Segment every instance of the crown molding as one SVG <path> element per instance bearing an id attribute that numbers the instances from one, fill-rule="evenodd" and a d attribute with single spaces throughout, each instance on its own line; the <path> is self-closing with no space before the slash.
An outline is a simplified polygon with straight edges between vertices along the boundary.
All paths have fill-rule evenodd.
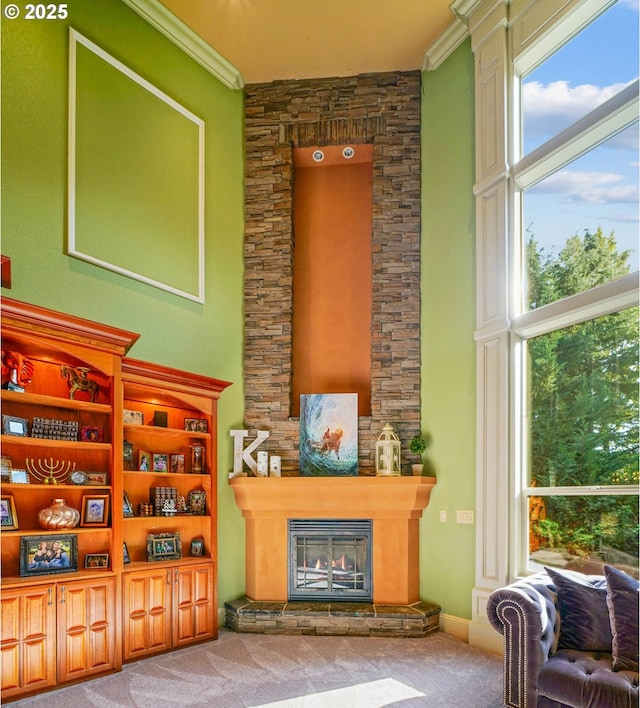
<path id="1" fill-rule="evenodd" d="M 432 71 L 439 67 L 462 43 L 469 35 L 469 31 L 467 25 L 458 16 L 454 21 L 428 48 L 425 52 L 422 69 L 424 71 Z"/>
<path id="2" fill-rule="evenodd" d="M 183 22 L 172 13 L 157 0 L 122 0 L 146 21 L 157 29 L 178 47 L 191 57 L 225 85 L 234 90 L 239 90 L 243 88 L 244 82 L 239 70 L 229 62 Z"/>
<path id="3" fill-rule="evenodd" d="M 454 15 L 459 18 L 468 22 L 469 16 L 486 0 L 454 0 L 451 5 L 450 8 Z"/>
<path id="4" fill-rule="evenodd" d="M 471 16 L 480 12 L 479 18 L 490 13 L 497 5 L 510 4 L 513 0 L 453 0 L 449 8 L 456 19 L 427 49 L 424 56 L 422 71 L 429 71 L 434 70 L 446 60 L 470 34 L 469 25 Z M 478 18 L 475 19 L 477 25 Z"/>

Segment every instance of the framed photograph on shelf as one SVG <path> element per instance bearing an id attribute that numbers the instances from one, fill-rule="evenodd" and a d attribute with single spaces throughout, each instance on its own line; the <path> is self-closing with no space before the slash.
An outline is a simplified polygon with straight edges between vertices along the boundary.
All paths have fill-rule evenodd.
<path id="1" fill-rule="evenodd" d="M 24 469 L 12 469 L 10 475 L 10 482 L 14 484 L 29 484 L 30 480 L 28 472 Z"/>
<path id="2" fill-rule="evenodd" d="M 131 563 L 131 560 L 126 542 L 123 542 L 123 564 L 127 564 Z"/>
<path id="3" fill-rule="evenodd" d="M 86 554 L 85 559 L 84 565 L 85 569 L 109 569 L 109 554 L 103 553 L 95 553 L 93 554 Z"/>
<path id="4" fill-rule="evenodd" d="M 78 570 L 78 547 L 76 534 L 51 534 L 47 535 L 32 535 L 20 537 L 20 576 L 25 577 L 68 572 L 74 572 Z"/>
<path id="5" fill-rule="evenodd" d="M 110 494 L 89 494 L 83 496 L 81 515 L 81 526 L 86 527 L 103 527 L 108 525 L 109 517 L 109 508 Z"/>
<path id="6" fill-rule="evenodd" d="M 152 465 L 151 453 L 144 451 L 140 450 L 138 454 L 138 470 L 143 471 L 151 471 Z"/>
<path id="7" fill-rule="evenodd" d="M 17 530 L 19 527 L 14 498 L 12 494 L 3 495 L 0 498 L 0 530 Z"/>
<path id="8" fill-rule="evenodd" d="M 152 462 L 153 468 L 152 468 L 155 473 L 168 473 L 168 455 L 164 453 L 154 453 L 152 456 Z"/>
<path id="9" fill-rule="evenodd" d="M 207 419 L 191 418 L 185 418 L 185 431 L 193 432 L 208 433 L 208 423 Z"/>
<path id="10" fill-rule="evenodd" d="M 11 483 L 12 459 L 7 455 L 2 455 L 0 462 L 0 482 L 7 483 Z"/>
<path id="11" fill-rule="evenodd" d="M 191 540 L 190 555 L 194 557 L 202 557 L 204 554 L 204 537 L 197 537 Z"/>
<path id="12" fill-rule="evenodd" d="M 108 473 L 104 472 L 86 472 L 87 481 L 86 482 L 87 485 L 98 486 L 108 486 Z"/>
<path id="13" fill-rule="evenodd" d="M 177 474 L 181 474 L 185 473 L 185 454 L 170 454 L 170 472 Z"/>
<path id="14" fill-rule="evenodd" d="M 127 492 L 125 491 L 123 495 L 123 514 L 124 518 L 131 518 L 135 516 L 132 504 L 129 497 Z"/>
<path id="15" fill-rule="evenodd" d="M 81 440 L 85 442 L 104 442 L 104 430 L 103 426 L 81 426 Z"/>
<path id="16" fill-rule="evenodd" d="M 143 413 L 140 411 L 136 411 L 128 409 L 124 409 L 123 414 L 123 423 L 126 425 L 143 425 Z"/>
<path id="17" fill-rule="evenodd" d="M 147 534 L 147 558 L 149 562 L 178 559 L 182 558 L 182 547 L 179 533 L 163 533 L 159 534 Z"/>
<path id="18" fill-rule="evenodd" d="M 189 513 L 193 515 L 206 515 L 206 492 L 201 489 L 190 490 L 187 496 L 187 502 Z"/>
<path id="19" fill-rule="evenodd" d="M 2 414 L 2 425 L 3 423 L 2 432 L 6 435 L 19 436 L 24 437 L 28 436 L 28 419 Z"/>

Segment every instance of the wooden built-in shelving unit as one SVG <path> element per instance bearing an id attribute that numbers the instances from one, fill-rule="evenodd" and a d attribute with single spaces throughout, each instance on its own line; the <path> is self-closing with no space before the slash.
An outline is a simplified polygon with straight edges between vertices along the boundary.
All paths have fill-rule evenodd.
<path id="1" fill-rule="evenodd" d="M 26 422 L 25 435 L 4 427 L 0 442 L 13 470 L 26 470 L 48 460 L 64 469 L 57 484 L 48 484 L 31 473 L 28 484 L 2 479 L 2 498 L 12 501 L 15 517 L 1 535 L 2 701 L 8 701 L 68 683 L 119 670 L 124 661 L 217 636 L 217 527 L 216 522 L 217 402 L 226 382 L 124 357 L 139 335 L 7 298 L 2 299 L 3 352 L 13 351 L 30 360 L 34 371 L 23 392 L 5 389 L 10 371 L 3 371 L 2 414 Z M 61 534 L 72 534 L 77 545 L 78 566 L 61 572 L 24 572 L 28 565 L 21 556 L 21 539 L 35 536 L 52 539 Z M 84 496 L 106 495 L 109 512 L 103 526 L 87 526 L 81 517 L 80 526 L 55 532 L 41 529 L 37 512 L 51 504 L 53 498 L 64 498 L 69 506 L 82 510 Z M 148 502 L 153 486 L 174 486 L 183 497 L 196 487 L 206 493 L 205 513 L 124 517 L 123 502 L 125 490 L 136 514 L 140 503 Z M 190 442 L 204 446 L 206 466 L 202 474 L 145 471 L 124 468 L 124 440 L 134 445 L 135 461 L 139 450 L 189 458 Z M 48 439 L 29 436 L 34 417 L 77 422 L 79 439 Z M 150 562 L 147 557 L 148 534 L 177 533 L 182 541 L 182 557 Z M 71 399 L 69 385 L 61 373 L 62 366 L 88 370 L 88 377 L 99 385 L 93 402 L 87 392 L 77 391 Z M 97 484 L 71 484 L 72 470 L 103 475 Z M 87 554 L 108 555 L 108 566 L 98 569 L 84 567 Z M 142 425 L 123 425 L 124 408 L 143 412 Z M 185 431 L 185 417 L 206 421 L 206 433 Z M 81 438 L 82 428 L 100 430 L 99 442 Z M 155 411 L 167 414 L 167 427 L 151 425 Z M 191 541 L 202 538 L 202 555 L 190 557 Z M 131 561 L 125 564 L 124 543 Z"/>

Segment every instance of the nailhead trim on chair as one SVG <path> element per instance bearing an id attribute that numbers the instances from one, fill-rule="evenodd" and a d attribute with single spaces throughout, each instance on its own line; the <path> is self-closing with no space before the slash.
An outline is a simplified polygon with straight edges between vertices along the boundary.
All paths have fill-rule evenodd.
<path id="1" fill-rule="evenodd" d="M 505 640 L 508 644 L 503 657 L 504 666 L 503 675 L 503 700 L 506 706 L 513 708 L 528 708 L 526 699 L 527 695 L 527 688 L 526 675 L 523 671 L 523 666 L 525 666 L 528 659 L 526 646 L 527 642 L 526 622 L 524 620 L 524 613 L 521 609 L 514 606 L 512 601 L 500 601 L 496 607 L 496 613 L 508 630 Z M 519 653 L 521 660 L 517 663 L 518 669 L 517 686 L 519 694 L 514 702 L 510 691 L 513 686 L 512 678 L 508 673 L 509 664 L 507 660 L 508 655 L 513 656 L 513 633 L 512 622 L 508 617 L 505 610 L 513 610 L 517 618 L 519 630 L 518 635 L 522 638 Z"/>

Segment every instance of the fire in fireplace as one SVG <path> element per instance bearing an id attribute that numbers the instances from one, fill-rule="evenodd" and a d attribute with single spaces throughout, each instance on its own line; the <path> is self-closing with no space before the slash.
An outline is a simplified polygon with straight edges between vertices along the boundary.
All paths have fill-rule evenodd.
<path id="1" fill-rule="evenodd" d="M 288 584 L 289 600 L 372 601 L 371 545 L 372 520 L 348 519 L 289 519 L 289 563 Z"/>

